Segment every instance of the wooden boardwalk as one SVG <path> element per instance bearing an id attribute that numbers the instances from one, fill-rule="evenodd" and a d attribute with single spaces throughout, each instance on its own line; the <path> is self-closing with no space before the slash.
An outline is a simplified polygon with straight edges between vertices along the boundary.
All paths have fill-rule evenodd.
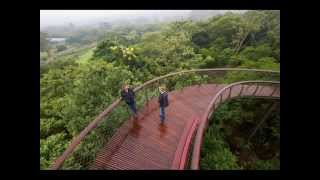
<path id="1" fill-rule="evenodd" d="M 199 119 L 204 112 L 215 95 L 225 85 L 206 84 L 208 85 L 194 86 L 187 87 L 180 91 L 175 91 L 169 92 L 169 106 L 166 110 L 166 119 L 163 125 L 160 124 L 158 103 L 156 98 L 151 99 L 140 112 L 137 120 L 130 119 L 122 125 L 111 139 L 97 155 L 96 159 L 90 169 L 95 169 L 144 170 L 152 169 L 154 170 L 177 169 L 182 162 L 181 156 L 186 153 L 185 149 L 189 147 L 190 141 L 190 136 L 195 132 Z M 257 95 L 267 96 L 273 90 L 267 86 L 257 91 Z M 245 87 L 242 94 L 252 94 L 254 87 Z M 240 92 L 240 88 L 233 90 L 232 96 L 237 96 Z"/>

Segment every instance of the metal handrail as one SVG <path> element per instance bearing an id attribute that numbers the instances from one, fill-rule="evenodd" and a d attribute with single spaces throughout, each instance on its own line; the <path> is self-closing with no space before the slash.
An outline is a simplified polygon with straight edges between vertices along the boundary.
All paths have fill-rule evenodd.
<path id="1" fill-rule="evenodd" d="M 230 84 L 226 86 L 219 91 L 218 92 L 211 101 L 205 112 L 201 118 L 200 123 L 197 130 L 193 148 L 191 164 L 191 169 L 195 170 L 199 169 L 200 156 L 201 148 L 204 136 L 205 131 L 208 125 L 209 121 L 210 118 L 213 113 L 214 109 L 216 109 L 218 104 L 222 103 L 223 101 L 223 93 L 230 89 L 229 93 L 230 93 L 225 100 L 231 99 L 237 97 L 242 96 L 242 91 L 244 83 L 245 84 L 280 84 L 280 82 L 278 81 L 240 81 L 242 82 L 238 82 Z M 232 87 L 239 86 L 237 85 L 242 85 L 240 93 L 237 96 L 231 97 L 232 90 L 231 92 Z M 268 96 L 273 96 L 275 91 L 279 88 L 275 88 L 275 89 L 272 94 Z M 254 92 L 252 95 L 254 96 L 257 90 L 256 88 Z M 217 104 L 215 103 L 219 101 Z"/>
<path id="2" fill-rule="evenodd" d="M 49 170 L 56 170 L 60 168 L 68 156 L 74 151 L 77 146 L 92 130 L 96 128 L 98 124 L 112 112 L 120 103 L 122 99 L 123 98 L 118 98 L 93 120 L 84 130 L 80 132 L 80 134 L 73 139 L 71 143 L 61 156 L 58 157 L 49 168 Z M 210 69 L 198 69 L 188 70 L 177 72 L 172 73 L 162 76 L 153 79 L 148 81 L 134 89 L 134 92 L 138 92 L 149 85 L 158 82 L 163 79 L 173 76 L 178 75 L 195 72 L 226 71 L 240 71 L 257 72 L 278 73 L 280 73 L 280 71 L 269 70 L 259 69 L 234 68 L 233 68 L 214 68 Z"/>

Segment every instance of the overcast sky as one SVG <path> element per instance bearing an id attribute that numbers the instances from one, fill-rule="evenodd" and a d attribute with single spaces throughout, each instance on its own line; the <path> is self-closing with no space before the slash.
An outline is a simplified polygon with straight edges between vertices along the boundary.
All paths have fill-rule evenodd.
<path id="1" fill-rule="evenodd" d="M 92 20 L 117 16 L 126 16 L 126 17 L 134 15 L 152 15 L 150 14 L 157 15 L 175 15 L 184 14 L 190 12 L 190 10 L 40 10 L 40 28 L 47 27 L 45 26 L 59 25 L 63 25 L 71 22 L 72 23 L 86 23 L 92 21 Z"/>

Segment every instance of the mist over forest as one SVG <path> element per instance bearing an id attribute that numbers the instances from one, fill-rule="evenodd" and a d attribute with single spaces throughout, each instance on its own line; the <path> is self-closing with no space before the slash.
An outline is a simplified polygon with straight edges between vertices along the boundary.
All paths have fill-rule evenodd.
<path id="1" fill-rule="evenodd" d="M 137 26 L 141 26 L 149 24 L 153 24 L 163 22 L 167 22 L 187 20 L 199 21 L 208 19 L 208 18 L 219 15 L 222 15 L 228 12 L 239 13 L 243 13 L 247 10 L 156 10 L 132 11 L 128 10 L 126 11 L 114 12 L 105 10 L 103 11 L 98 11 L 98 14 L 96 11 L 86 12 L 86 14 L 81 14 L 81 11 L 61 11 L 51 12 L 44 11 L 40 12 L 41 16 L 40 21 L 40 31 L 47 33 L 51 36 L 68 36 L 67 32 L 71 33 L 75 31 L 89 29 L 99 29 L 103 28 L 107 29 L 113 27 L 133 25 Z"/>
<path id="2" fill-rule="evenodd" d="M 161 82 L 167 87 L 169 93 L 204 84 L 215 85 L 226 85 L 243 81 L 274 81 L 280 84 L 280 10 L 166 10 L 138 11 L 134 10 L 108 11 L 69 11 L 57 10 L 55 11 L 40 11 L 40 169 L 47 169 L 62 155 L 73 140 L 80 133 L 102 112 L 120 97 L 120 91 L 125 83 L 135 88 L 151 80 L 170 73 L 189 70 L 227 68 L 258 69 L 262 71 L 274 71 L 276 75 L 232 71 L 211 75 L 196 73 L 174 76 Z M 205 135 L 201 150 L 200 169 L 217 170 L 269 170 L 280 169 L 280 100 L 243 98 L 228 101 L 216 108 Z M 88 169 L 95 159 L 96 155 L 115 133 L 130 117 L 124 102 L 93 130 L 62 165 L 61 169 Z M 158 98 L 158 88 L 152 85 L 137 94 L 137 109 L 141 110 L 149 98 Z"/>

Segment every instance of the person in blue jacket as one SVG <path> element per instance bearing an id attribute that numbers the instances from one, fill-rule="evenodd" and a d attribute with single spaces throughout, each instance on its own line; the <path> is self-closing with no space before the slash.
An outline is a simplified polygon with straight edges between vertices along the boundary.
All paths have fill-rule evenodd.
<path id="1" fill-rule="evenodd" d="M 166 91 L 165 92 L 165 88 L 166 87 L 163 86 L 159 87 L 160 94 L 158 100 L 160 108 L 160 120 L 163 125 L 165 118 L 165 107 L 168 107 L 169 104 L 168 99 L 168 95 Z"/>
<path id="2" fill-rule="evenodd" d="M 129 107 L 132 112 L 133 112 L 135 120 L 137 117 L 137 112 L 135 100 L 135 95 L 134 91 L 130 88 L 128 84 L 124 84 L 121 91 L 121 96 L 122 98 L 126 103 Z"/>

